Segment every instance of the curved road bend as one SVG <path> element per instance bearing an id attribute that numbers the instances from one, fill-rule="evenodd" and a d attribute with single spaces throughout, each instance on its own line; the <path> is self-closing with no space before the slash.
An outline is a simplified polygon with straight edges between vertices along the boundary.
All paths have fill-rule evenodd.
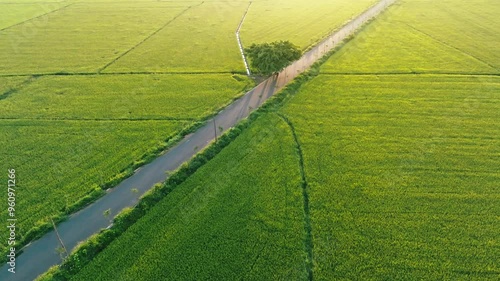
<path id="1" fill-rule="evenodd" d="M 84 209 L 72 215 L 69 219 L 58 226 L 58 231 L 68 250 L 73 248 L 80 242 L 109 225 L 110 221 L 102 215 L 104 211 L 110 209 L 112 217 L 119 213 L 123 208 L 132 206 L 137 202 L 137 198 L 151 188 L 154 184 L 165 181 L 167 177 L 165 171 L 171 171 L 176 169 L 183 163 L 189 160 L 199 151 L 208 145 L 214 138 L 213 118 L 206 125 L 192 134 L 187 136 L 178 144 L 152 162 L 144 166 L 133 175 L 122 182 L 97 201 Z M 309 68 L 314 62 L 348 36 L 368 20 L 377 15 L 396 0 L 382 0 L 332 34 L 308 52 L 300 59 L 275 76 L 270 77 L 227 107 L 214 117 L 217 128 L 222 127 L 224 131 L 232 127 L 255 109 L 299 74 Z M 0 271 L 0 281 L 25 281 L 32 280 L 52 266 L 61 262 L 59 255 L 55 250 L 59 245 L 54 231 L 33 242 L 24 249 L 24 253 L 17 257 L 16 262 L 15 274 L 8 272 L 9 265 L 4 264 Z M 130 192 L 132 188 L 137 188 L 139 193 Z"/>

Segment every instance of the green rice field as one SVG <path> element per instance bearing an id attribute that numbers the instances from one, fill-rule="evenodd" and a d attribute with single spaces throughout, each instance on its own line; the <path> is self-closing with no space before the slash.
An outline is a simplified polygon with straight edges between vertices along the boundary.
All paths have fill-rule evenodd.
<path id="1" fill-rule="evenodd" d="M 241 75 L 244 69 L 235 36 L 235 31 L 248 5 L 247 1 L 116 1 L 84 0 L 80 1 L 0 0 L 0 130 L 2 169 L 16 168 L 19 176 L 19 205 L 24 211 L 18 213 L 18 240 L 22 240 L 30 230 L 47 222 L 49 217 L 58 216 L 77 202 L 126 172 L 173 139 L 183 130 L 215 113 L 252 86 L 254 81 Z M 339 2 L 342 12 L 323 29 L 309 33 L 301 33 L 300 37 L 304 39 L 322 36 L 362 9 L 362 4 L 350 6 Z M 307 18 L 300 18 L 306 25 L 313 18 L 317 7 L 308 13 Z M 1 241 L 0 250 L 5 251 L 5 241 Z M 257 19 L 261 30 L 267 27 Z M 0 205 L 5 214 L 6 201 Z M 293 29 L 285 32 L 292 37 Z M 363 1 L 367 7 L 371 1 Z"/>
<path id="2" fill-rule="evenodd" d="M 263 114 L 229 146 L 176 189 L 86 266 L 73 280 L 95 279 L 112 281 L 117 275 L 124 279 L 153 280 L 159 277 L 180 280 L 220 279 L 279 280 L 497 280 L 500 276 L 500 223 L 500 126 L 500 79 L 498 75 L 498 40 L 496 15 L 500 8 L 493 0 L 470 1 L 450 0 L 445 1 L 401 0 L 331 56 L 321 68 L 318 76 L 309 80 L 275 112 Z M 262 250 L 282 243 L 283 239 L 265 234 L 271 230 L 291 243 L 269 253 Z M 255 225 L 255 214 L 261 211 L 274 218 L 274 224 L 265 215 L 260 225 Z M 307 274 L 308 250 L 312 250 L 312 276 Z M 255 141 L 256 132 L 265 132 L 261 142 Z M 301 170 L 305 181 L 305 194 L 301 189 Z M 260 267 L 259 259 L 267 260 L 269 267 Z M 257 246 L 249 247 L 256 237 L 260 237 Z M 281 210 L 283 199 L 288 207 Z M 312 240 L 308 242 L 308 226 Z"/>
<path id="3" fill-rule="evenodd" d="M 95 72 L 115 59 L 172 19 L 187 6 L 183 5 L 160 2 L 145 6 L 139 2 L 126 2 L 126 6 L 120 2 L 111 2 L 104 4 L 96 3 L 76 2 L 58 11 L 33 20 L 1 31 L 3 39 L 0 43 L 0 74 L 25 74 L 48 73 L 81 72 Z"/>
<path id="4" fill-rule="evenodd" d="M 309 83 L 283 109 L 295 126 L 304 155 L 304 166 L 309 189 L 314 255 L 315 280 L 358 279 L 379 280 L 388 278 L 397 280 L 474 279 L 494 280 L 499 275 L 498 258 L 500 252 L 498 236 L 500 164 L 500 130 L 495 121 L 500 119 L 500 81 L 499 77 L 411 76 L 386 75 L 380 76 L 343 76 L 321 75 Z"/>
<path id="5" fill-rule="evenodd" d="M 378 1 L 372 0 L 362 0 L 358 1 L 340 0 L 331 1 L 325 0 L 308 1 L 300 0 L 284 0 L 262 1 L 252 1 L 252 3 L 249 7 L 248 12 L 241 30 L 241 36 L 243 43 L 249 46 L 253 43 L 260 43 L 281 40 L 288 40 L 303 49 L 310 47 L 322 39 L 349 20 L 362 12 Z"/>
<path id="6" fill-rule="evenodd" d="M 498 74 L 500 67 L 500 56 L 498 49 L 500 38 L 496 30 L 500 30 L 500 20 L 497 15 L 500 8 L 500 2 L 490 0 L 470 1 L 447 0 L 443 1 L 413 0 L 415 1 L 399 1 L 388 11 L 382 15 L 372 24 L 368 25 L 350 44 L 351 48 L 343 48 L 333 55 L 332 59 L 323 66 L 323 72 L 336 73 L 414 73 Z"/>
<path id="7" fill-rule="evenodd" d="M 496 0 L 399 0 L 332 54 L 298 90 L 276 106 L 266 108 L 235 140 L 183 182 L 81 269 L 71 280 L 451 280 L 500 280 L 500 97 L 500 2 Z M 113 181 L 130 172 L 176 140 L 185 130 L 216 113 L 253 86 L 255 81 L 243 75 L 245 70 L 234 34 L 243 15 L 247 13 L 240 33 L 244 45 L 287 39 L 305 50 L 377 1 L 319 0 L 192 1 L 0 0 L 0 142 L 1 170 L 16 169 L 17 240 L 73 207 L 78 201 L 104 191 Z M 6 217 L 7 201 L 0 203 L 2 217 Z M 7 251 L 6 239 L 0 240 L 0 253 Z M 7 237 L 7 228 L 2 228 L 0 236 Z"/>
<path id="8" fill-rule="evenodd" d="M 54 11 L 62 7 L 61 3 L 55 2 L 51 2 L 47 4 L 38 3 L 34 3 L 34 1 L 25 2 L 23 1 L 18 1 L 14 4 L 12 1 L 8 1 L 8 3 L 4 3 L 4 1 L 0 1 L 2 6 L 2 10 L 0 10 L 0 29 L 4 29 L 31 19 Z"/>

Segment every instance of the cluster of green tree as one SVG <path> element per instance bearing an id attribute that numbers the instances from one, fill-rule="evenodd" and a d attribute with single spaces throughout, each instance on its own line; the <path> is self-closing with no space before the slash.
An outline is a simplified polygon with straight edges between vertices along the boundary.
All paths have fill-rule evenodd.
<path id="1" fill-rule="evenodd" d="M 253 44 L 244 50 L 246 54 L 250 59 L 250 64 L 252 68 L 256 70 L 261 74 L 267 76 L 278 72 L 282 70 L 293 62 L 301 57 L 302 53 L 299 48 L 288 41 L 276 41 L 276 42 L 257 44 Z"/>

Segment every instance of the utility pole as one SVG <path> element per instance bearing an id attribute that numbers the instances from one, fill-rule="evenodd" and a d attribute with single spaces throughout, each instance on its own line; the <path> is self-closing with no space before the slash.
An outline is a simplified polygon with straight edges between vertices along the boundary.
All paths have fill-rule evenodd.
<path id="1" fill-rule="evenodd" d="M 217 136 L 217 132 L 215 118 L 214 116 L 213 121 L 214 130 L 215 138 L 215 142 L 216 142 L 218 141 Z"/>
<path id="2" fill-rule="evenodd" d="M 68 254 L 68 253 L 66 248 L 58 232 L 55 224 L 52 218 L 50 218 L 55 232 L 58 239 L 66 255 L 67 258 Z"/>

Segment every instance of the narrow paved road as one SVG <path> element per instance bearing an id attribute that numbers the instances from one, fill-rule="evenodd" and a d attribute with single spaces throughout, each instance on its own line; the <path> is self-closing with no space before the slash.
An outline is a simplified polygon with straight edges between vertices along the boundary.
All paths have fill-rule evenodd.
<path id="1" fill-rule="evenodd" d="M 134 175 L 122 182 L 93 204 L 82 210 L 72 215 L 69 219 L 58 226 L 59 233 L 67 248 L 72 249 L 80 242 L 109 225 L 109 220 L 102 215 L 104 211 L 110 209 L 113 217 L 124 208 L 132 206 L 137 202 L 137 198 L 152 187 L 156 183 L 166 181 L 166 171 L 171 171 L 176 169 L 199 151 L 208 145 L 215 138 L 213 120 L 209 120 L 206 125 L 184 139 L 178 144 L 152 162 L 138 170 Z M 227 107 L 214 117 L 217 128 L 222 127 L 224 131 L 232 127 L 247 116 L 265 101 L 299 74 L 309 68 L 314 62 L 348 36 L 368 20 L 377 15 L 395 0 L 383 0 L 348 23 L 308 52 L 300 59 L 277 75 L 266 80 Z M 0 281 L 25 281 L 32 280 L 52 266 L 61 262 L 60 258 L 55 250 L 58 246 L 58 241 L 54 232 L 50 232 L 25 248 L 24 252 L 16 259 L 16 274 L 8 272 L 9 265 L 5 264 L 0 271 Z M 140 191 L 136 194 L 130 190 L 136 188 Z"/>

